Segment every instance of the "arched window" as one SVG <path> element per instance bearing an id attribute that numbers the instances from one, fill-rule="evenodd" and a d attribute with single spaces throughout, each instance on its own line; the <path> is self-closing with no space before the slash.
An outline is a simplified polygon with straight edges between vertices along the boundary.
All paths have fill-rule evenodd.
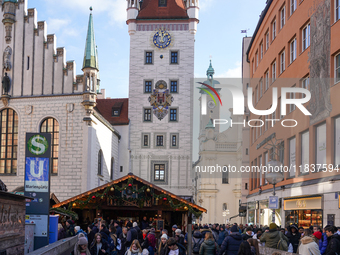
<path id="1" fill-rule="evenodd" d="M 40 133 L 50 133 L 51 135 L 52 146 L 51 151 L 51 174 L 55 174 L 54 175 L 58 174 L 58 166 L 59 146 L 59 124 L 57 120 L 53 118 L 46 118 L 42 123 L 40 129 Z"/>
<path id="2" fill-rule="evenodd" d="M 114 159 L 112 156 L 111 160 L 111 164 L 110 175 L 111 180 L 115 179 L 114 178 Z"/>
<path id="3" fill-rule="evenodd" d="M 0 142 L 1 146 L 0 155 L 0 174 L 16 174 L 17 170 L 17 160 L 18 138 L 18 114 L 13 110 L 8 108 L 4 109 L 0 112 L 1 121 L 0 125 L 1 131 Z"/>
<path id="4" fill-rule="evenodd" d="M 228 209 L 227 204 L 228 203 L 223 203 L 223 211 L 226 211 Z"/>
<path id="5" fill-rule="evenodd" d="M 103 155 L 102 154 L 102 150 L 99 150 L 98 155 L 98 175 L 102 175 L 102 159 Z"/>

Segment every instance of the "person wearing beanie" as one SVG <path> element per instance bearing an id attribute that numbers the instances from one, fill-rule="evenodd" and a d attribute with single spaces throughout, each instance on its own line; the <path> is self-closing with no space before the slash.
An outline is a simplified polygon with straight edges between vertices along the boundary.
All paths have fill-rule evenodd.
<path id="1" fill-rule="evenodd" d="M 239 248 L 242 242 L 243 242 L 242 237 L 237 226 L 238 225 L 233 225 L 230 230 L 230 235 L 226 236 L 222 243 L 221 248 L 218 254 L 221 255 L 225 252 L 229 255 L 237 255 L 238 253 Z"/>
<path id="2" fill-rule="evenodd" d="M 86 238 L 84 237 L 80 237 L 74 248 L 74 255 L 91 255 L 91 254 L 88 248 L 88 242 Z"/>
<path id="3" fill-rule="evenodd" d="M 180 232 L 183 232 L 179 229 L 176 229 L 175 234 L 175 238 L 176 242 L 182 244 L 180 245 L 184 245 L 184 235 Z"/>
<path id="4" fill-rule="evenodd" d="M 288 229 L 287 238 L 289 239 L 289 243 L 292 244 L 293 248 L 293 253 L 296 253 L 299 245 L 299 241 L 301 237 L 301 233 L 299 233 L 299 229 L 297 225 L 295 224 L 293 224 L 288 227 Z"/>
<path id="5" fill-rule="evenodd" d="M 66 233 L 66 237 L 70 237 L 75 236 L 74 228 L 73 223 L 73 221 L 69 219 L 69 220 L 66 221 L 66 228 L 67 226 Z"/>
<path id="6" fill-rule="evenodd" d="M 132 228 L 133 227 L 137 227 L 138 226 L 137 222 L 133 222 Z"/>
<path id="7" fill-rule="evenodd" d="M 164 255 L 166 246 L 166 243 L 168 239 L 168 236 L 165 234 L 163 234 L 160 239 L 161 239 L 161 242 L 159 244 L 158 251 L 158 255 Z"/>
<path id="8" fill-rule="evenodd" d="M 305 255 L 305 254 L 316 255 L 321 255 L 317 242 L 316 243 L 313 237 L 317 238 L 316 237 L 314 234 L 318 232 L 315 232 L 312 236 L 312 230 L 308 229 L 305 229 L 303 238 L 301 238 L 299 247 L 298 248 L 298 254 Z M 321 239 L 321 234 L 319 231 L 320 235 L 318 234 L 317 234 Z"/>
<path id="9" fill-rule="evenodd" d="M 149 250 L 149 255 L 154 255 L 156 247 L 156 241 L 157 243 L 156 238 L 155 229 L 153 228 L 151 228 L 147 236 L 146 237 L 148 246 L 147 247 L 148 252 Z"/>
<path id="10" fill-rule="evenodd" d="M 172 237 L 175 237 L 175 232 L 177 228 L 177 225 L 176 224 L 172 226 Z"/>
<path id="11" fill-rule="evenodd" d="M 269 231 L 262 234 L 260 240 L 261 243 L 265 243 L 265 247 L 276 249 L 277 249 L 278 242 L 282 239 L 285 240 L 289 245 L 289 241 L 287 237 L 280 231 L 278 231 L 277 226 L 275 223 L 271 223 L 269 227 Z"/>

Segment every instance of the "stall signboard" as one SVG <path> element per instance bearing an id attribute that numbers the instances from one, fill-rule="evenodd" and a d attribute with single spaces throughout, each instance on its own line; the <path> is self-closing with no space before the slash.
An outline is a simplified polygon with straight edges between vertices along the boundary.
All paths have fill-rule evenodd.
<path id="1" fill-rule="evenodd" d="M 279 200 L 277 196 L 269 196 L 269 200 L 268 207 L 270 209 L 279 209 Z"/>
<path id="2" fill-rule="evenodd" d="M 34 198 L 26 201 L 26 216 L 25 223 L 35 224 L 34 237 L 34 248 L 38 249 L 49 244 L 49 223 L 50 195 L 50 169 L 51 147 L 51 134 L 47 133 L 26 133 L 25 154 L 25 182 L 24 186 L 25 190 L 25 196 Z"/>

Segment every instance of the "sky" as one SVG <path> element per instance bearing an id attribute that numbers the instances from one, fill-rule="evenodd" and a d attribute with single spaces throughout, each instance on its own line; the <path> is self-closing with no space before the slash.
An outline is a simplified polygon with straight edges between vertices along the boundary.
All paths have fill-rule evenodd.
<path id="1" fill-rule="evenodd" d="M 77 74 L 82 74 L 81 69 L 83 62 L 89 15 L 89 7 L 93 6 L 93 17 L 96 43 L 98 47 L 98 54 L 101 84 L 101 88 L 105 88 L 107 98 L 128 98 L 129 76 L 129 39 L 128 28 L 126 24 L 126 10 L 127 4 L 126 0 L 28 0 L 28 8 L 36 8 L 38 14 L 37 21 L 47 21 L 47 34 L 56 34 L 57 40 L 57 47 L 66 47 L 66 61 L 75 60 Z M 248 30 L 247 35 L 251 36 L 255 29 L 261 13 L 265 6 L 266 0 L 200 0 L 199 22 L 195 41 L 195 79 L 205 79 L 210 57 L 215 71 L 215 78 L 241 78 L 242 39 L 246 34 L 241 34 L 241 30 Z M 199 108 L 198 98 L 200 94 L 195 89 L 194 102 L 193 161 L 198 160 Z M 229 110 L 232 106 L 232 100 L 221 91 L 224 105 L 221 110 L 222 118 L 229 118 Z M 225 130 L 229 126 L 224 126 L 220 131 Z"/>
<path id="2" fill-rule="evenodd" d="M 37 8 L 38 21 L 47 21 L 47 34 L 56 34 L 57 40 L 57 47 L 65 47 L 67 61 L 72 60 L 76 61 L 77 74 L 82 74 L 81 68 L 83 60 L 89 13 L 89 7 L 93 6 L 93 15 L 96 43 L 98 48 L 101 88 L 105 88 L 107 97 L 116 98 L 128 98 L 129 72 L 129 37 L 126 22 L 126 0 L 28 0 L 28 8 Z M 264 9 L 266 0 L 200 0 L 200 8 L 198 29 L 195 44 L 195 78 L 205 77 L 211 55 L 216 77 L 225 77 L 234 78 L 241 77 L 242 37 L 241 30 L 248 30 L 248 36 L 252 35 L 258 22 L 260 13 Z"/>

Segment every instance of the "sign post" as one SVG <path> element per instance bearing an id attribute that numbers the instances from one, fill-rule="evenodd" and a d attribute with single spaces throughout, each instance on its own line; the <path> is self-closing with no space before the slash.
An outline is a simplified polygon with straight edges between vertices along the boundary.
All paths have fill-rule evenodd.
<path id="1" fill-rule="evenodd" d="M 50 198 L 50 168 L 51 146 L 51 134 L 45 133 L 26 133 L 25 154 L 25 196 L 33 197 L 33 200 L 26 202 L 26 214 L 25 223 L 35 224 L 34 237 L 34 249 L 38 249 L 49 244 L 49 220 Z"/>

